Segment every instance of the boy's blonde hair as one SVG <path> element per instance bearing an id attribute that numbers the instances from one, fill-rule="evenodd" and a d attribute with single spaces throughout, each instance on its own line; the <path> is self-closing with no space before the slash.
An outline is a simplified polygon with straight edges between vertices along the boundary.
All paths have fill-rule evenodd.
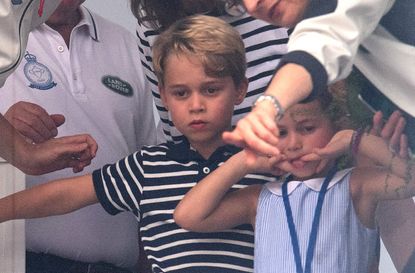
<path id="1" fill-rule="evenodd" d="M 197 57 L 201 62 L 207 75 L 213 77 L 232 77 L 236 87 L 245 80 L 246 65 L 245 48 L 242 40 L 238 32 L 231 26 L 222 20 L 214 17 L 203 15 L 197 15 L 185 18 L 175 23 L 159 35 L 153 47 L 153 66 L 160 85 L 164 85 L 165 69 L 166 61 L 170 55 L 174 54 L 178 55 L 183 54 Z"/>

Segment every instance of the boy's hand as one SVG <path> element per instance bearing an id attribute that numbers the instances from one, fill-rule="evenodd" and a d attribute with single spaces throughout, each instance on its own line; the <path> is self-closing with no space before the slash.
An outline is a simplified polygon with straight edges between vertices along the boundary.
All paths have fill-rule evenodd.
<path id="1" fill-rule="evenodd" d="M 49 115 L 45 109 L 36 104 L 28 102 L 21 101 L 12 105 L 5 114 L 4 116 L 14 128 L 31 142 L 37 143 L 41 143 L 52 138 L 57 136 L 58 132 L 57 128 L 65 122 L 64 116 L 59 114 L 53 115 Z"/>
<path id="2" fill-rule="evenodd" d="M 52 139 L 40 144 L 32 144 L 28 143 L 21 151 L 15 151 L 22 154 L 18 158 L 22 160 L 14 164 L 27 174 L 38 175 L 69 167 L 72 168 L 75 173 L 82 171 L 84 167 L 90 164 L 91 160 L 95 157 L 98 147 L 96 142 L 90 135 L 83 134 Z"/>
<path id="3" fill-rule="evenodd" d="M 254 158 L 253 154 L 268 155 L 272 155 L 276 156 L 280 154 L 280 152 L 276 146 L 278 142 L 279 131 L 275 119 L 275 109 L 271 103 L 264 101 L 255 106 L 250 113 L 238 122 L 236 128 L 231 132 L 223 132 L 223 140 L 227 143 L 244 148 L 249 148 L 250 151 L 248 157 L 252 159 Z"/>
<path id="4" fill-rule="evenodd" d="M 245 160 L 249 173 L 269 173 L 278 176 L 285 173 L 278 167 L 280 163 L 284 160 L 285 156 L 284 155 L 272 156 L 270 155 L 266 156 L 257 154 L 253 152 L 246 148 L 241 152 L 244 154 Z"/>

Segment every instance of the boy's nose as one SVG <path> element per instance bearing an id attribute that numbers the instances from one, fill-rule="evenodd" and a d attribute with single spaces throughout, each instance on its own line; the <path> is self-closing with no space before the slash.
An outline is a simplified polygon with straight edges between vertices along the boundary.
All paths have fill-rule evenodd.
<path id="1" fill-rule="evenodd" d="M 196 94 L 194 95 L 192 95 L 190 99 L 190 111 L 195 112 L 200 112 L 205 110 L 205 107 L 203 102 L 203 98 L 200 96 Z"/>

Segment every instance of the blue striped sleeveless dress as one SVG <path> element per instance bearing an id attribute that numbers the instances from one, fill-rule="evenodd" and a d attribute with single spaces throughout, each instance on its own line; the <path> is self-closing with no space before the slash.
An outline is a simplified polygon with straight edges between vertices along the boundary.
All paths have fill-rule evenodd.
<path id="1" fill-rule="evenodd" d="M 312 266 L 312 273 L 367 273 L 371 265 L 376 259 L 378 239 L 378 230 L 366 228 L 359 220 L 354 208 L 349 189 L 350 169 L 337 172 L 330 183 L 323 205 Z M 254 267 L 256 273 L 296 273 L 296 268 L 288 226 L 281 191 L 282 182 L 270 182 L 263 187 L 259 197 L 255 228 L 255 248 Z M 288 186 L 288 193 L 298 238 L 303 268 L 304 268 L 306 254 L 311 227 L 318 195 L 323 179 L 317 178 L 302 182 L 298 181 L 289 181 Z"/>

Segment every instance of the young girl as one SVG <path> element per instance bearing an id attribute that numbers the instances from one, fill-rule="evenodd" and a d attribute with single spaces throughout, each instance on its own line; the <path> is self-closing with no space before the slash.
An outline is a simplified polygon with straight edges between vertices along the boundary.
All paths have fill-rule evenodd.
<path id="1" fill-rule="evenodd" d="M 202 232 L 211 232 L 230 228 L 243 223 L 250 223 L 255 229 L 255 253 L 254 262 L 255 272 L 265 273 L 270 272 L 319 272 L 366 273 L 375 262 L 378 233 L 375 227 L 375 211 L 379 201 L 389 199 L 401 199 L 410 197 L 415 194 L 413 162 L 406 159 L 407 141 L 400 128 L 400 149 L 399 154 L 388 147 L 388 142 L 379 137 L 351 130 L 338 131 L 330 114 L 336 112 L 329 101 L 329 93 L 324 93 L 312 101 L 304 104 L 297 104 L 290 108 L 279 122 L 280 136 L 278 144 L 281 154 L 272 158 L 261 157 L 256 160 L 247 160 L 245 150 L 235 155 L 194 187 L 179 204 L 174 213 L 175 221 L 185 229 Z M 229 188 L 249 173 L 271 171 L 278 169 L 291 173 L 280 180 L 268 183 L 264 186 L 256 185 L 228 193 Z M 371 158 L 373 164 L 338 171 L 334 158 L 347 153 Z M 403 127 L 404 122 L 401 118 L 396 127 Z"/>

